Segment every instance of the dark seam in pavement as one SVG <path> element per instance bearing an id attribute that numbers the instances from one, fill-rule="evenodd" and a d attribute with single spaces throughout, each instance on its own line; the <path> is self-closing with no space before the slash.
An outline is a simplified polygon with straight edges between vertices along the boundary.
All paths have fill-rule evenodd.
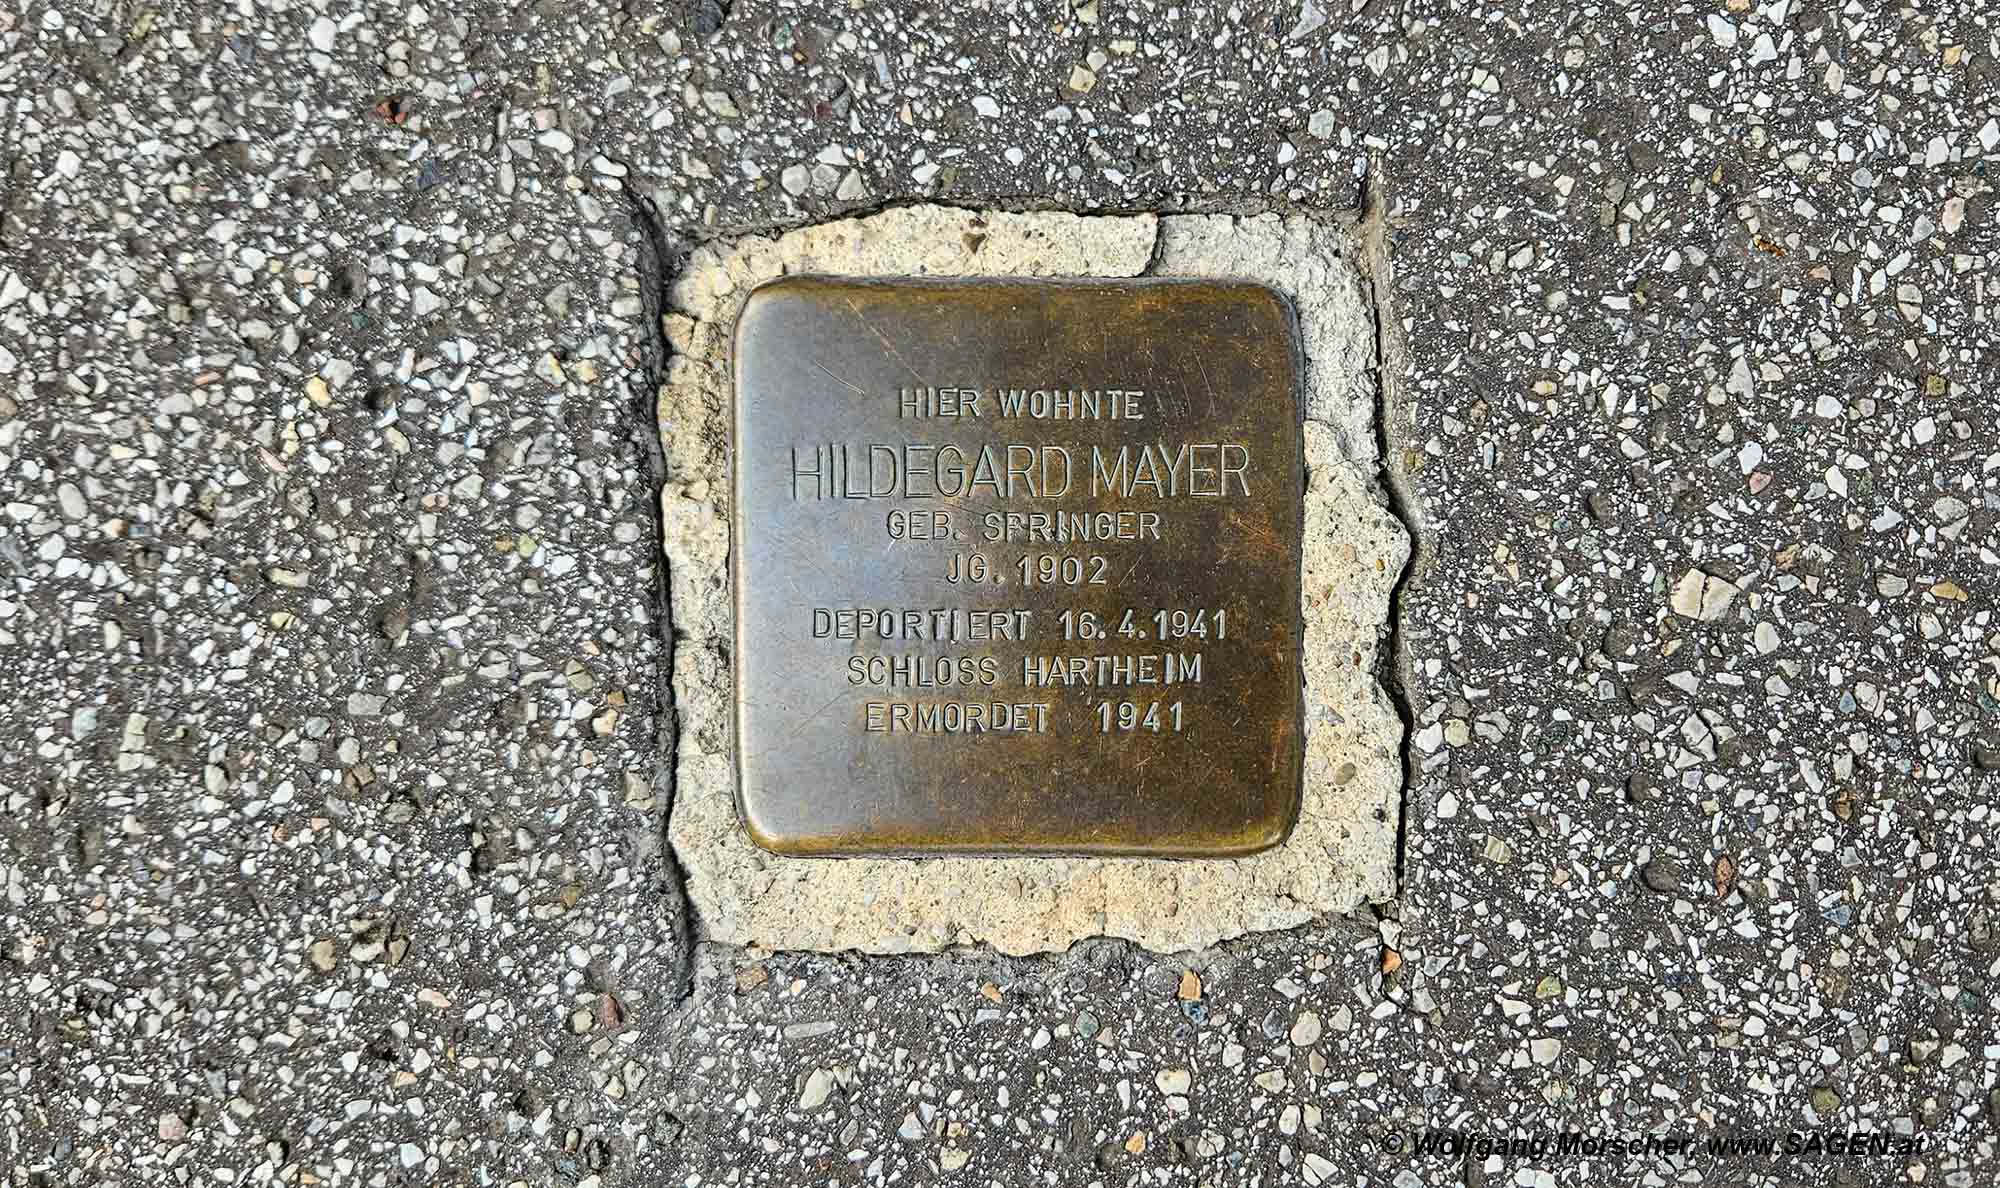
<path id="1" fill-rule="evenodd" d="M 1410 536 L 1410 555 L 1391 590 L 1387 635 L 1376 661 L 1376 681 L 1387 692 L 1402 721 L 1404 734 L 1400 757 L 1404 770 L 1397 822 L 1394 903 L 1400 903 L 1405 884 L 1412 797 L 1418 775 L 1412 741 L 1415 716 L 1404 605 L 1407 592 L 1432 555 L 1418 499 L 1405 471 L 1397 417 L 1404 409 L 1401 375 L 1407 356 L 1395 311 L 1388 237 L 1390 201 L 1380 158 L 1372 158 L 1361 181 L 1357 204 L 1362 213 L 1354 233 L 1368 286 L 1369 306 L 1376 326 L 1376 428 L 1381 456 L 1381 474 L 1388 507 Z"/>
<path id="2" fill-rule="evenodd" d="M 659 502 L 667 476 L 664 453 L 660 441 L 657 395 L 664 382 L 670 350 L 662 324 L 665 293 L 678 261 L 667 231 L 648 200 L 621 181 L 621 188 L 634 224 L 643 237 L 638 259 L 638 277 L 646 325 L 640 337 L 645 384 L 631 411 L 648 472 L 650 497 L 646 512 L 653 563 L 652 608 L 665 662 L 652 683 L 651 699 L 655 725 L 655 752 L 651 778 L 656 814 L 649 827 L 658 830 L 658 865 L 669 898 L 677 903 L 668 916 L 677 958 L 669 1008 L 691 1001 L 693 991 L 694 942 L 691 921 L 692 906 L 681 870 L 666 833 L 675 792 L 675 757 L 678 737 L 677 707 L 672 695 L 675 647 L 667 558 L 663 545 Z"/>

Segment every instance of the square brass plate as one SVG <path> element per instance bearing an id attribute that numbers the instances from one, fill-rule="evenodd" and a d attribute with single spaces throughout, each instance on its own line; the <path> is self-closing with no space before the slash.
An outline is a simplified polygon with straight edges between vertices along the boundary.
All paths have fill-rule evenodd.
<path id="1" fill-rule="evenodd" d="M 736 332 L 732 553 L 739 811 L 757 844 L 785 854 L 1068 853 L 1206 857 L 1250 853 L 1283 840 L 1297 811 L 1301 765 L 1300 560 L 1302 485 L 1299 350 L 1290 307 L 1268 287 L 1204 281 L 871 281 L 796 276 L 763 286 L 750 297 Z"/>

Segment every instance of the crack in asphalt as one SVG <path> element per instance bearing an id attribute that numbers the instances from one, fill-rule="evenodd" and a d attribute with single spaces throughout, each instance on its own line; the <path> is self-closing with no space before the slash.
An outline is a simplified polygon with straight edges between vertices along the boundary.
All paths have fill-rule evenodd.
<path id="1" fill-rule="evenodd" d="M 659 436 L 657 393 L 664 382 L 671 349 L 661 324 L 667 288 L 683 257 L 649 200 L 627 184 L 620 186 L 632 218 L 643 239 L 639 255 L 638 276 L 646 322 L 641 363 L 647 382 L 630 410 L 648 471 L 648 485 L 653 493 L 646 510 L 653 558 L 652 609 L 665 661 L 651 689 L 657 751 L 651 778 L 658 816 L 650 825 L 659 834 L 643 847 L 654 853 L 666 891 L 679 907 L 667 913 L 677 960 L 671 1007 L 692 1000 L 694 943 L 691 900 L 686 892 L 685 876 L 665 836 L 675 793 L 675 756 L 678 737 L 678 716 L 671 688 L 676 648 L 669 584 L 669 560 L 662 546 L 661 497 L 666 479 L 665 455 Z"/>

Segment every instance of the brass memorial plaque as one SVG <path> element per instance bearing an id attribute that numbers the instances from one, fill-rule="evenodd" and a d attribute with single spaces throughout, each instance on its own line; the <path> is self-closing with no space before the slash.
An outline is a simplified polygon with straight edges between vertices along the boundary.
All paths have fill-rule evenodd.
<path id="1" fill-rule="evenodd" d="M 737 331 L 732 555 L 739 811 L 758 845 L 791 855 L 968 853 L 1217 856 L 1251 853 L 1282 841 L 1296 814 L 1301 767 L 1300 562 L 1302 483 L 1299 348 L 1289 305 L 1261 285 L 1194 281 L 869 281 L 797 276 L 763 286 L 750 297 Z"/>

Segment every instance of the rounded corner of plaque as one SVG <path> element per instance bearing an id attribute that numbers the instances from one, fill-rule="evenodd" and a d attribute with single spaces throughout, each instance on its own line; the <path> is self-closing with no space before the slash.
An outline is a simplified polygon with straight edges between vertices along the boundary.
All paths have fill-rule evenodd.
<path id="1" fill-rule="evenodd" d="M 768 822 L 760 821 L 752 796 L 746 794 L 746 790 L 739 788 L 735 804 L 738 821 L 745 834 L 759 849 L 779 856 L 796 856 L 799 852 L 798 839 L 781 831 L 772 829 Z"/>
<path id="2" fill-rule="evenodd" d="M 739 810 L 739 818 L 747 836 L 756 847 L 768 853 L 783 857 L 796 857 L 811 852 L 808 848 L 801 846 L 799 839 L 786 835 L 774 833 L 759 826 L 748 812 Z"/>
<path id="3" fill-rule="evenodd" d="M 753 286 L 745 298 L 737 318 L 736 336 L 740 344 L 746 330 L 753 327 L 769 307 L 793 298 L 795 293 L 809 289 L 812 284 L 821 279 L 807 274 L 787 274 L 762 281 Z"/>
<path id="4" fill-rule="evenodd" d="M 1264 302 L 1268 308 L 1285 319 L 1289 325 L 1296 322 L 1296 307 L 1290 295 L 1273 284 L 1263 280 L 1245 279 L 1236 282 L 1243 292 L 1251 293 Z"/>
<path id="5" fill-rule="evenodd" d="M 1261 828 L 1242 839 L 1243 843 L 1233 856 L 1240 857 L 1251 857 L 1280 847 L 1289 840 L 1296 822 L 1296 813 L 1288 812 L 1282 816 L 1260 823 Z"/>

